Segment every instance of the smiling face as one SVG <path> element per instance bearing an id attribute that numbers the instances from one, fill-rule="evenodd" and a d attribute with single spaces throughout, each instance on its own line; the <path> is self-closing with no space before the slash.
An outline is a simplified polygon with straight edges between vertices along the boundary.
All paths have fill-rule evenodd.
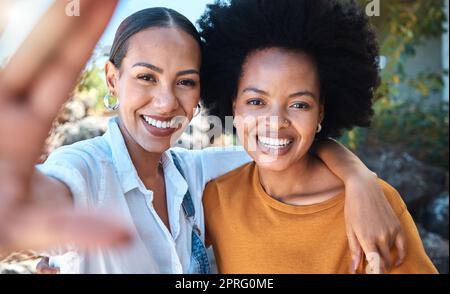
<path id="1" fill-rule="evenodd" d="M 199 75 L 201 58 L 199 45 L 192 36 L 177 28 L 166 28 L 157 27 L 144 30 L 131 37 L 128 42 L 128 50 L 119 70 L 109 61 L 106 66 L 106 77 L 110 92 L 117 97 L 120 103 L 119 113 L 121 128 L 126 138 L 130 138 L 148 152 L 156 152 L 160 153 L 170 148 L 172 142 L 177 139 L 192 118 L 200 96 L 200 80 Z"/>
<path id="2" fill-rule="evenodd" d="M 320 88 L 317 69 L 313 61 L 308 55 L 279 48 L 271 48 L 252 53 L 247 57 L 239 83 L 237 96 L 233 105 L 237 132 L 240 139 L 249 154 L 261 168 L 276 171 L 283 171 L 302 158 L 308 151 L 313 143 L 318 125 L 323 120 L 323 107 L 320 103 Z"/>

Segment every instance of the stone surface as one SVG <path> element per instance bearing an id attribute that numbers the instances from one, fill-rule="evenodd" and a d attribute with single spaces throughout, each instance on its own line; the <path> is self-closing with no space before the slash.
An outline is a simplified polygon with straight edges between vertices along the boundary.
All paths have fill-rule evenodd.
<path id="1" fill-rule="evenodd" d="M 46 142 L 46 154 L 50 153 L 57 148 L 64 145 L 69 145 L 79 141 L 89 139 L 98 136 L 102 135 L 107 129 L 108 117 L 93 116 L 91 117 L 86 117 L 74 122 L 67 122 L 63 124 L 56 126 L 49 137 Z"/>
<path id="2" fill-rule="evenodd" d="M 449 274 L 449 241 L 443 238 L 437 234 L 427 231 L 423 227 L 419 225 L 418 228 L 420 234 L 426 251 L 433 263 L 441 274 Z"/>
<path id="3" fill-rule="evenodd" d="M 433 199 L 425 208 L 421 213 L 419 220 L 427 230 L 438 234 L 443 237 L 447 239 L 449 238 L 449 195 L 448 191 L 442 193 Z"/>
<path id="4" fill-rule="evenodd" d="M 413 210 L 413 213 L 431 201 L 442 192 L 446 190 L 446 181 L 447 175 L 446 171 L 440 168 L 429 166 L 417 160 L 407 153 L 385 146 L 370 146 L 358 151 L 358 154 L 370 169 L 377 173 L 379 177 L 388 182 L 399 191 L 410 210 Z"/>

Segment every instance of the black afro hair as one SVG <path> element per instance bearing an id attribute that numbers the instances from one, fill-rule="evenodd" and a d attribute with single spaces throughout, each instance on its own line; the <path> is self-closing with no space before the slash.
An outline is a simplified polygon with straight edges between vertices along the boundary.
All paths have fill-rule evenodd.
<path id="1" fill-rule="evenodd" d="M 229 1 L 218 1 L 214 4 L 208 5 L 208 9 L 198 22 L 204 47 L 202 70 L 202 102 L 212 115 L 216 115 L 222 119 L 232 115 L 232 103 L 236 95 L 239 79 L 247 56 L 254 51 L 266 48 L 277 47 L 304 52 L 310 55 L 317 65 L 320 83 L 321 100 L 325 107 L 325 116 L 320 137 L 338 137 L 342 130 L 358 126 L 369 126 L 373 113 L 372 104 L 374 92 L 379 85 L 379 58 L 376 38 L 363 9 L 351 0 L 233 0 Z"/>

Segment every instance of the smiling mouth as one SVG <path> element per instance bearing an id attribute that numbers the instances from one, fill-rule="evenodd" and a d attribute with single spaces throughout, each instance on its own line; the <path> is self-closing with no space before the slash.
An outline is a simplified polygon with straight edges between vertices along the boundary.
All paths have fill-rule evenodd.
<path id="1" fill-rule="evenodd" d="M 162 130 L 177 129 L 182 122 L 178 117 L 175 117 L 170 120 L 166 121 L 157 120 L 149 116 L 143 115 L 141 115 L 141 116 L 145 122 L 149 125 Z"/>
<path id="2" fill-rule="evenodd" d="M 273 138 L 261 136 L 257 136 L 257 142 L 262 146 L 269 149 L 283 149 L 289 147 L 293 144 L 294 140 L 293 139 L 281 138 Z"/>

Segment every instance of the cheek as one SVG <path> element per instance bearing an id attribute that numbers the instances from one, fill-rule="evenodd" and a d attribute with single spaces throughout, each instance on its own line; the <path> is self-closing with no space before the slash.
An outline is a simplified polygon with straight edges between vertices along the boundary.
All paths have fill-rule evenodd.
<path id="1" fill-rule="evenodd" d="M 301 146 L 303 146 L 311 144 L 314 140 L 316 133 L 317 125 L 319 121 L 317 118 L 313 117 L 312 118 L 304 117 L 305 118 L 295 120 L 292 125 L 292 126 L 296 131 L 301 139 Z"/>
<path id="2" fill-rule="evenodd" d="M 188 91 L 184 90 L 180 90 L 176 92 L 176 96 L 179 102 L 180 106 L 183 110 L 185 115 L 191 120 L 198 105 L 200 101 L 200 90 L 190 90 Z"/>
<path id="3" fill-rule="evenodd" d="M 246 116 L 242 116 L 237 112 L 234 121 L 237 135 L 241 143 L 249 153 L 256 150 L 256 135 L 255 137 L 257 131 L 258 123 L 255 116 L 248 115 Z"/>
<path id="4" fill-rule="evenodd" d="M 247 134 L 257 127 L 257 123 L 256 116 L 253 115 L 240 109 L 236 109 L 235 111 L 234 122 L 235 127 L 238 133 L 242 135 Z"/>
<path id="5" fill-rule="evenodd" d="M 119 96 L 121 107 L 128 109 L 132 109 L 137 107 L 141 104 L 145 104 L 148 100 L 149 94 L 147 90 L 147 92 L 139 85 L 130 79 L 121 84 Z M 147 99 L 144 98 L 147 97 Z"/>

